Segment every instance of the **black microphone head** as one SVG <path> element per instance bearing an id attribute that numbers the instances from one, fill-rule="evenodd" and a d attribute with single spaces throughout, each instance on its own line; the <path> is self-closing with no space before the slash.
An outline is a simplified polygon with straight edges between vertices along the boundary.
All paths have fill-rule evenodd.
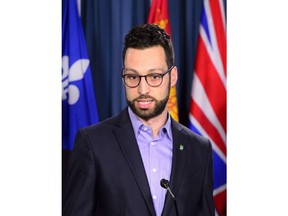
<path id="1" fill-rule="evenodd" d="M 161 187 L 165 188 L 166 190 L 169 186 L 169 181 L 165 179 L 161 179 L 160 183 Z"/>

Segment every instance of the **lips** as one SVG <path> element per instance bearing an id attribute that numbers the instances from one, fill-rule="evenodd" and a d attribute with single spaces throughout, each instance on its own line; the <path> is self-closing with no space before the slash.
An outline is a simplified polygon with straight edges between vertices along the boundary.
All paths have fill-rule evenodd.
<path id="1" fill-rule="evenodd" d="M 137 106 L 141 109 L 149 109 L 153 104 L 153 99 L 149 98 L 145 98 L 147 99 L 140 99 L 136 100 Z"/>

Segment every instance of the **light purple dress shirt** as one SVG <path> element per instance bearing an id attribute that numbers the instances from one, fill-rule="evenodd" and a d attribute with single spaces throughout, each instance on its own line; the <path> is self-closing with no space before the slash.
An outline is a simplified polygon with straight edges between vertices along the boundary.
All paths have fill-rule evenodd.
<path id="1" fill-rule="evenodd" d="M 153 201 L 157 216 L 160 216 L 162 212 L 165 200 L 166 193 L 167 191 L 160 186 L 160 180 L 163 178 L 170 180 L 172 161 L 173 141 L 171 127 L 171 121 L 170 114 L 166 123 L 160 130 L 158 135 L 153 139 L 151 128 L 143 124 L 131 110 L 130 107 L 128 110 L 140 152 L 145 169 L 148 180 Z"/>

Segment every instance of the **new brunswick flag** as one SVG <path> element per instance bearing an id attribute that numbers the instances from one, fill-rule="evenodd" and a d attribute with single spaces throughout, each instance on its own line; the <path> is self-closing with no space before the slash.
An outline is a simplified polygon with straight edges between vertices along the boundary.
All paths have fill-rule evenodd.
<path id="1" fill-rule="evenodd" d="M 152 3 L 148 20 L 148 23 L 157 25 L 164 29 L 171 37 L 171 32 L 169 20 L 168 7 L 168 1 L 166 0 L 152 0 Z M 179 121 L 178 114 L 177 98 L 176 91 L 176 87 L 175 85 L 172 89 L 171 87 L 170 95 L 168 103 L 168 108 L 170 113 L 174 120 Z"/>

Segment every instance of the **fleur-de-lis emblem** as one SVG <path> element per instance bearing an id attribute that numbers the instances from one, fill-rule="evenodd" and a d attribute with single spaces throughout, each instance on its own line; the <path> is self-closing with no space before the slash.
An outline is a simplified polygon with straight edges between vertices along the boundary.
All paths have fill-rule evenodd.
<path id="1" fill-rule="evenodd" d="M 86 72 L 90 62 L 89 61 L 88 59 L 81 59 L 77 60 L 69 69 L 69 56 L 63 56 L 62 59 L 62 100 L 67 100 L 68 98 L 68 104 L 71 105 L 76 104 L 79 99 L 80 95 L 80 93 L 79 89 L 76 84 L 71 84 L 71 82 L 76 81 L 83 79 L 85 72 Z"/>

